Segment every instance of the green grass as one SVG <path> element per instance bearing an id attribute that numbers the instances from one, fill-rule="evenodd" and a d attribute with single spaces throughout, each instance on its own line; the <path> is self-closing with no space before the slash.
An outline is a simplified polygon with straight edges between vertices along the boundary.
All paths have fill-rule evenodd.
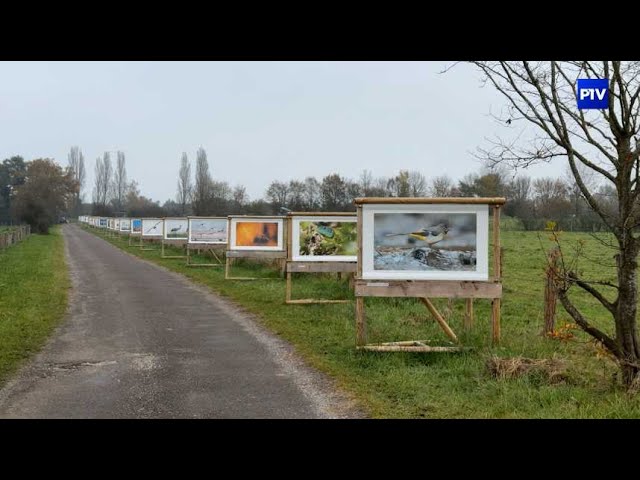
<path id="1" fill-rule="evenodd" d="M 20 243 L 6 250 L 0 250 L 0 384 L 4 383 L 10 374 L 16 370 L 22 362 L 40 349 L 49 335 L 62 318 L 66 310 L 69 282 L 64 254 L 63 238 L 59 227 L 53 227 L 50 235 L 32 235 Z"/>
<path id="2" fill-rule="evenodd" d="M 224 281 L 222 268 L 188 268 L 181 259 L 160 259 L 160 250 L 144 251 L 126 246 L 123 240 L 111 240 L 123 249 L 181 273 L 230 299 L 247 310 L 258 315 L 265 326 L 292 343 L 311 365 L 333 376 L 344 390 L 351 393 L 367 413 L 374 417 L 411 418 L 601 418 L 640 417 L 640 396 L 630 398 L 614 379 L 616 367 L 609 359 L 596 357 L 597 350 L 588 337 L 576 330 L 575 337 L 566 341 L 547 339 L 540 336 L 543 319 L 544 249 L 553 246 L 547 234 L 531 232 L 502 232 L 503 244 L 505 248 L 504 295 L 502 306 L 502 343 L 492 348 L 488 301 L 475 301 L 476 325 L 468 335 L 461 330 L 464 301 L 454 302 L 454 309 L 449 315 L 450 323 L 465 345 L 473 348 L 465 353 L 438 353 L 424 354 L 359 352 L 355 351 L 354 305 L 284 305 L 284 281 Z M 414 299 L 366 299 L 370 342 L 428 338 L 432 344 L 447 345 L 447 338 L 429 317 L 425 307 Z M 532 374 L 514 379 L 494 379 L 488 371 L 485 362 L 494 355 L 505 357 L 556 358 L 568 364 L 565 382 L 551 383 L 545 376 Z M 614 274 L 612 252 L 588 235 L 563 233 L 563 241 L 566 251 L 579 240 L 585 241 L 585 256 L 599 263 L 583 261 L 578 267 L 587 277 L 610 280 Z M 346 281 L 341 282 L 327 275 L 299 274 L 294 281 L 294 297 L 353 298 Z M 612 331 L 611 320 L 595 301 L 579 292 L 574 292 L 575 301 L 589 318 L 608 331 Z M 234 270 L 234 276 L 277 276 L 275 270 L 254 264 L 246 264 Z M 559 304 L 559 327 L 570 320 Z M 440 311 L 446 310 L 446 300 L 436 300 Z"/>

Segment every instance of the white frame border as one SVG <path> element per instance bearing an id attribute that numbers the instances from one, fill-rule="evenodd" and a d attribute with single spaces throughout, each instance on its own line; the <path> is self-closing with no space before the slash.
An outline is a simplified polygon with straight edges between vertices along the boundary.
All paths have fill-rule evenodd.
<path id="1" fill-rule="evenodd" d="M 160 218 L 155 218 L 151 217 L 153 218 L 142 218 L 141 232 L 141 236 L 143 237 L 156 238 L 161 238 L 163 237 L 164 225 L 164 219 Z M 144 223 L 145 221 L 152 222 L 154 221 L 163 223 L 162 231 L 158 234 L 144 234 Z"/>
<path id="2" fill-rule="evenodd" d="M 131 218 L 126 217 L 128 218 L 121 218 L 120 221 L 120 227 L 119 231 L 122 232 L 126 233 L 130 233 L 131 229 Z M 128 220 L 129 222 L 129 229 L 123 229 L 122 226 L 122 220 Z"/>
<path id="3" fill-rule="evenodd" d="M 331 222 L 354 223 L 357 231 L 357 215 L 349 216 L 296 216 L 291 217 L 292 239 L 291 244 L 292 253 L 291 257 L 292 261 L 313 262 L 357 262 L 357 254 L 352 256 L 350 255 L 300 255 L 300 222 Z M 359 242 L 356 236 L 356 245 Z"/>
<path id="4" fill-rule="evenodd" d="M 228 250 L 243 251 L 284 251 L 284 218 L 262 217 L 231 217 L 228 227 L 228 237 L 229 241 L 228 246 Z M 239 222 L 246 223 L 278 223 L 278 245 L 274 247 L 248 246 L 236 246 L 236 227 Z"/>
<path id="5" fill-rule="evenodd" d="M 363 204 L 362 209 L 362 279 L 367 280 L 441 280 L 464 281 L 489 281 L 488 260 L 489 240 L 488 236 L 489 222 L 489 204 L 479 204 L 475 205 L 463 204 Z M 476 213 L 476 271 L 430 271 L 418 272 L 403 270 L 374 270 L 373 254 L 374 250 L 374 213 L 446 213 L 450 214 L 463 213 Z"/>
<path id="6" fill-rule="evenodd" d="M 163 220 L 163 231 L 162 236 L 164 240 L 173 241 L 183 241 L 187 242 L 189 238 L 189 222 L 188 217 L 164 217 Z M 181 221 L 186 219 L 187 237 L 183 238 L 169 238 L 165 235 L 167 234 L 166 229 L 167 221 Z"/>
<path id="7" fill-rule="evenodd" d="M 228 244 L 229 238 L 229 219 L 226 217 L 188 217 L 188 230 L 189 234 L 188 239 L 188 244 L 201 245 L 224 245 Z M 220 220 L 226 223 L 226 227 L 227 239 L 223 242 L 196 241 L 191 241 L 191 222 L 199 220 Z"/>
<path id="8" fill-rule="evenodd" d="M 140 218 L 131 218 L 131 227 L 130 234 L 133 235 L 137 236 L 142 234 L 142 221 L 143 219 L 139 217 Z M 140 228 L 140 232 L 135 232 L 133 229 L 133 222 L 136 220 L 140 220 L 141 224 Z"/>

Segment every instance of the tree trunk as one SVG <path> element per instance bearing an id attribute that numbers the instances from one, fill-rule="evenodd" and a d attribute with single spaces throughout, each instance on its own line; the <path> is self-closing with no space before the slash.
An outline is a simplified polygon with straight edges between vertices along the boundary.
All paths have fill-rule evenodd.
<path id="1" fill-rule="evenodd" d="M 640 371 L 640 344 L 638 340 L 636 315 L 638 298 L 637 285 L 637 252 L 635 248 L 621 249 L 617 257 L 619 294 L 616 309 L 616 341 L 622 351 L 622 371 L 624 384 L 630 386 Z"/>

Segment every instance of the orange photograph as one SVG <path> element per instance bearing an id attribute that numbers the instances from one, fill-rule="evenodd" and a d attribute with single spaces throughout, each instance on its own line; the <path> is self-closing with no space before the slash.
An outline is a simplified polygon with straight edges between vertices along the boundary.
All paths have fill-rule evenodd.
<path id="1" fill-rule="evenodd" d="M 278 222 L 238 222 L 236 225 L 236 245 L 250 247 L 274 247 L 278 245 Z"/>

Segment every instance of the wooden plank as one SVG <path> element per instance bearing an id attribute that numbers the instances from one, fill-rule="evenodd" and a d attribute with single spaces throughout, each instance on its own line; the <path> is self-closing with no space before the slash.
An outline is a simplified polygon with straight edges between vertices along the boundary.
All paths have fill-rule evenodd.
<path id="1" fill-rule="evenodd" d="M 473 302 L 473 298 L 466 298 L 466 306 L 464 318 L 464 329 L 469 330 L 473 327 L 474 321 Z"/>
<path id="2" fill-rule="evenodd" d="M 458 343 L 459 341 L 457 337 L 453 331 L 449 326 L 445 320 L 432 303 L 428 298 L 420 298 L 421 302 L 425 304 L 432 315 L 437 322 L 443 330 L 447 336 L 449 336 L 454 342 Z"/>
<path id="3" fill-rule="evenodd" d="M 499 283 L 476 281 L 395 281 L 369 280 L 355 279 L 355 293 L 356 297 L 370 296 L 375 297 L 413 297 L 446 298 L 486 298 L 490 299 L 502 297 L 502 285 Z"/>
<path id="4" fill-rule="evenodd" d="M 251 258 L 274 259 L 279 259 L 286 258 L 287 253 L 286 250 L 276 251 L 263 251 L 241 250 L 227 250 L 226 252 L 227 258 Z"/>
<path id="5" fill-rule="evenodd" d="M 289 261 L 287 264 L 287 271 L 290 272 L 327 273 L 331 273 L 342 272 L 353 273 L 357 272 L 357 262 L 305 262 Z"/>
<path id="6" fill-rule="evenodd" d="M 286 216 L 270 215 L 272 216 L 252 215 L 230 215 L 226 218 L 230 219 L 233 218 L 238 218 L 243 219 L 241 218 L 250 219 L 255 219 L 259 220 L 266 219 L 286 219 Z"/>
<path id="7" fill-rule="evenodd" d="M 500 206 L 494 206 L 493 209 L 493 275 L 494 281 L 501 281 L 501 250 L 500 227 Z"/>
<path id="8" fill-rule="evenodd" d="M 286 248 L 287 252 L 287 260 L 290 261 L 292 260 L 292 232 L 293 228 L 292 227 L 292 219 L 293 218 L 289 217 L 286 222 L 287 228 L 286 234 L 287 234 L 286 238 L 287 238 Z"/>
<path id="9" fill-rule="evenodd" d="M 348 217 L 352 217 L 356 215 L 356 211 L 352 212 L 291 212 L 286 215 L 291 217 L 296 216 L 314 217 L 315 216 L 325 216 Z"/>
<path id="10" fill-rule="evenodd" d="M 287 300 L 286 303 L 289 304 L 342 304 L 351 303 L 351 300 L 342 300 L 320 299 L 296 299 L 294 300 Z"/>
<path id="11" fill-rule="evenodd" d="M 405 346 L 399 345 L 395 346 L 377 345 L 365 345 L 363 346 L 358 346 L 357 349 L 369 351 L 388 352 L 459 352 L 463 350 L 461 347 L 427 346 Z"/>
<path id="12" fill-rule="evenodd" d="M 444 198 L 436 197 L 432 198 L 422 197 L 396 197 L 392 198 L 384 197 L 366 197 L 362 198 L 356 198 L 354 201 L 356 205 L 369 204 L 476 204 L 503 205 L 507 200 L 503 197 L 487 197 L 483 198 L 469 197 L 460 197 Z"/>
<path id="13" fill-rule="evenodd" d="M 357 276 L 362 278 L 362 244 L 363 240 L 362 231 L 362 208 L 359 204 L 357 207 Z"/>
<path id="14" fill-rule="evenodd" d="M 200 250 L 204 249 L 211 250 L 226 250 L 227 248 L 227 243 L 213 244 L 200 243 L 196 244 L 192 243 L 186 244 L 186 248 L 190 250 Z"/>

